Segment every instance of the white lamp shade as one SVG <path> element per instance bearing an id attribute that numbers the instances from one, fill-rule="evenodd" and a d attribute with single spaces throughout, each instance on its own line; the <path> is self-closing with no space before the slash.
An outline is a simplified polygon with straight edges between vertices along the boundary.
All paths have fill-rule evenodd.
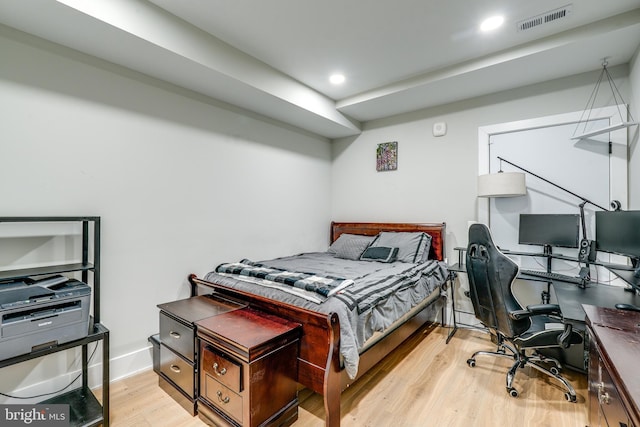
<path id="1" fill-rule="evenodd" d="M 499 172 L 497 173 L 482 175 L 478 177 L 478 197 L 513 197 L 525 195 L 526 191 L 525 174 L 518 172 Z"/>

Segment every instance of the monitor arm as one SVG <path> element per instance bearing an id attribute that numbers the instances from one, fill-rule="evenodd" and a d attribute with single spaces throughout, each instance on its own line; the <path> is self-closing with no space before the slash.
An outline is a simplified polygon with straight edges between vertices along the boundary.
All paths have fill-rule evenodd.
<path id="1" fill-rule="evenodd" d="M 581 213 L 581 217 L 584 218 L 583 212 L 584 204 L 588 203 L 599 208 L 604 211 L 608 211 L 608 209 L 601 206 L 591 201 L 584 197 L 577 194 L 534 173 L 501 157 L 496 157 L 501 161 L 503 161 L 510 165 L 543 181 L 578 198 L 584 201 L 580 205 Z M 583 232 L 585 227 L 583 222 Z M 584 239 L 587 237 L 583 235 Z"/>
<path id="2" fill-rule="evenodd" d="M 584 207 L 587 202 L 586 200 L 579 204 L 580 216 L 581 226 L 583 238 L 586 239 L 587 234 L 585 217 L 584 208 Z"/>

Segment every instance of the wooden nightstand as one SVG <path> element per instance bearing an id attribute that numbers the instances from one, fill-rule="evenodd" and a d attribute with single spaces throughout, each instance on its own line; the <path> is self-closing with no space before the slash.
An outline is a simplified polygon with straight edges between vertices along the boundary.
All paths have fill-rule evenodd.
<path id="1" fill-rule="evenodd" d="M 200 389 L 198 403 L 198 413 L 208 421 L 220 425 L 253 427 L 258 426 L 287 426 L 297 420 L 298 409 L 297 390 L 297 361 L 301 325 L 247 307 L 214 316 L 195 322 L 200 350 Z"/>
<path id="2" fill-rule="evenodd" d="M 194 321 L 245 307 L 245 305 L 214 295 L 204 295 L 157 305 L 160 309 L 159 321 L 160 325 L 159 368 L 159 386 L 193 415 L 197 414 L 198 378 L 199 348 L 196 341 Z"/>

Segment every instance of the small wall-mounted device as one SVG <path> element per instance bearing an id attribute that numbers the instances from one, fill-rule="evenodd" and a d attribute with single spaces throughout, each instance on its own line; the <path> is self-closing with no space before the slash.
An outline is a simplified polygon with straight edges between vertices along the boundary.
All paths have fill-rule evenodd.
<path id="1" fill-rule="evenodd" d="M 444 136 L 446 134 L 447 130 L 447 126 L 445 122 L 436 122 L 438 123 L 434 123 L 432 131 L 433 131 L 433 136 L 436 137 Z"/>

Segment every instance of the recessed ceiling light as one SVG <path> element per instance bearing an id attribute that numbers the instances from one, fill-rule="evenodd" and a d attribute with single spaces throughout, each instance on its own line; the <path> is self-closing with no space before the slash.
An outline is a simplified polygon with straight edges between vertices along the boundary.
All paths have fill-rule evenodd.
<path id="1" fill-rule="evenodd" d="M 484 32 L 490 31 L 496 29 L 502 25 L 504 21 L 504 17 L 502 16 L 493 16 L 486 19 L 482 22 L 480 26 L 480 30 Z"/>
<path id="2" fill-rule="evenodd" d="M 329 81 L 333 84 L 341 84 L 345 82 L 345 76 L 342 74 L 337 73 L 335 74 L 334 74 L 329 77 Z"/>

